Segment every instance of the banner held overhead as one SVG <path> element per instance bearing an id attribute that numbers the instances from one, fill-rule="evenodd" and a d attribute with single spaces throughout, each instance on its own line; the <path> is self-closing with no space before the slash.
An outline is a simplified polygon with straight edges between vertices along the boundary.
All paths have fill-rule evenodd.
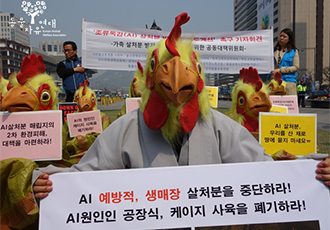
<path id="1" fill-rule="evenodd" d="M 201 33 L 193 34 L 183 33 L 182 36 L 188 38 L 193 38 L 194 49 L 198 51 L 201 55 L 201 60 L 205 73 L 238 73 L 243 67 L 247 68 L 251 66 L 258 69 L 259 74 L 269 73 L 273 68 L 273 30 L 255 30 L 253 31 L 243 31 L 210 33 Z M 147 57 L 147 49 L 151 46 L 155 45 L 158 41 L 168 36 L 169 32 L 154 30 L 124 27 L 83 21 L 82 44 L 82 65 L 86 68 L 109 70 L 116 70 L 135 71 L 137 68 L 137 60 L 144 65 Z"/>

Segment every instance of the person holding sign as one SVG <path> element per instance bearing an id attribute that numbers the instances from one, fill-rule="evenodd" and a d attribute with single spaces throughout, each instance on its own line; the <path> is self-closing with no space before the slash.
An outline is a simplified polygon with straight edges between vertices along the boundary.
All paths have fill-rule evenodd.
<path id="1" fill-rule="evenodd" d="M 299 68 L 299 58 L 298 49 L 296 48 L 294 35 L 291 29 L 286 28 L 281 31 L 279 40 L 278 41 L 274 48 L 275 69 L 271 71 L 271 77 L 274 77 L 276 73 L 280 72 L 282 75 L 282 80 L 286 82 L 286 95 L 297 95 L 296 86 L 296 82 L 297 72 Z"/>
<path id="2" fill-rule="evenodd" d="M 33 177 L 33 190 L 37 199 L 46 197 L 52 189 L 52 183 L 49 179 L 49 173 L 138 168 L 177 166 L 247 162 L 270 161 L 274 160 L 269 156 L 265 154 L 263 148 L 249 132 L 248 130 L 225 115 L 211 108 L 207 91 L 204 86 L 205 76 L 197 52 L 193 50 L 192 39 L 181 39 L 181 26 L 189 20 L 187 13 L 183 13 L 176 17 L 175 25 L 167 39 L 162 40 L 148 50 L 148 56 L 139 89 L 142 97 L 142 102 L 139 109 L 131 112 L 119 118 L 114 122 L 103 132 L 99 136 L 78 164 L 66 169 L 62 169 L 50 166 L 46 168 L 35 170 Z M 330 185 L 330 161 L 328 158 L 319 164 L 317 179 L 323 180 L 325 184 Z"/>

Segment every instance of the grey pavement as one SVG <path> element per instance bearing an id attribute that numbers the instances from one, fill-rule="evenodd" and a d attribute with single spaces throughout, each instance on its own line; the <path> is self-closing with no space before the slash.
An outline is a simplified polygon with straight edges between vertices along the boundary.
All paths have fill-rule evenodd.
<path id="1" fill-rule="evenodd" d="M 328 108 L 311 108 L 309 104 L 307 102 L 306 107 L 300 107 L 299 109 L 299 113 L 312 113 L 317 114 L 317 129 L 318 129 L 330 132 L 330 109 Z"/>
<path id="2" fill-rule="evenodd" d="M 330 132 L 330 109 L 328 108 L 311 108 L 309 104 L 307 102 L 306 107 L 302 108 L 299 108 L 299 113 L 312 113 L 317 114 L 317 129 L 318 129 Z M 112 104 L 110 104 L 106 106 L 102 106 L 98 105 L 98 109 L 103 110 L 120 110 L 124 104 L 124 99 L 123 101 Z M 227 100 L 219 100 L 218 103 L 218 108 L 230 108 L 232 102 Z"/>
<path id="3" fill-rule="evenodd" d="M 97 106 L 99 110 L 120 110 L 124 104 L 125 102 L 125 100 L 111 104 L 105 105 L 106 106 L 102 105 L 102 107 L 99 103 L 99 102 L 98 100 L 98 104 Z"/>

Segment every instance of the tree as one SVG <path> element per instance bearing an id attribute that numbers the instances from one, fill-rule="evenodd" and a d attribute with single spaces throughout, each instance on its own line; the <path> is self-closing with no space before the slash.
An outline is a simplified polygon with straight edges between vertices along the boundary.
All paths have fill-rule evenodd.
<path id="1" fill-rule="evenodd" d="M 324 68 L 323 68 L 322 72 L 324 77 L 323 76 L 324 81 L 322 82 L 326 83 L 328 89 L 329 87 L 330 89 L 330 68 L 329 66 Z"/>
<path id="2" fill-rule="evenodd" d="M 22 1 L 22 3 L 21 7 L 22 7 L 24 12 L 29 16 L 31 16 L 31 24 L 35 24 L 35 16 L 39 16 L 39 15 L 44 13 L 44 9 L 45 11 L 47 8 L 46 3 L 43 1 L 36 1 L 36 3 L 34 4 L 30 3 L 32 2 Z"/>

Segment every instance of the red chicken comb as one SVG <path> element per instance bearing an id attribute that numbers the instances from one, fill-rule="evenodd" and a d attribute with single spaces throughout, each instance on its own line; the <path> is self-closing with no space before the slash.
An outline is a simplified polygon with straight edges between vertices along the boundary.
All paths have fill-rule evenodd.
<path id="1" fill-rule="evenodd" d="M 89 81 L 86 79 L 85 79 L 82 92 L 82 95 L 85 95 L 87 90 L 87 88 L 89 85 Z M 82 87 L 82 83 L 80 83 L 81 85 Z"/>
<path id="2" fill-rule="evenodd" d="M 276 80 L 280 86 L 282 83 L 282 74 L 280 72 L 276 72 L 275 76 L 274 80 L 275 78 L 275 82 Z"/>
<path id="3" fill-rule="evenodd" d="M 245 83 L 248 83 L 254 86 L 254 87 L 258 92 L 262 87 L 262 82 L 260 79 L 257 69 L 253 68 L 254 67 L 249 67 L 249 69 L 243 68 L 240 71 L 240 75 L 239 79 L 243 79 L 244 84 Z"/>
<path id="4" fill-rule="evenodd" d="M 143 75 L 143 70 L 144 70 L 142 65 L 139 61 L 137 62 L 138 68 Z"/>
<path id="5" fill-rule="evenodd" d="M 43 62 L 43 57 L 40 55 L 37 56 L 33 53 L 31 53 L 29 57 L 24 57 L 22 63 L 21 70 L 22 71 L 17 74 L 17 80 L 20 84 L 24 84 L 25 83 L 27 79 L 34 77 L 36 75 L 41 74 L 45 72 L 46 68 Z"/>
<path id="6" fill-rule="evenodd" d="M 181 25 L 182 25 L 189 21 L 190 18 L 186 12 L 182 13 L 175 18 L 175 24 L 173 28 L 165 42 L 166 47 L 169 52 L 173 55 L 176 56 L 180 56 L 177 50 L 176 49 L 176 41 L 181 35 Z"/>

